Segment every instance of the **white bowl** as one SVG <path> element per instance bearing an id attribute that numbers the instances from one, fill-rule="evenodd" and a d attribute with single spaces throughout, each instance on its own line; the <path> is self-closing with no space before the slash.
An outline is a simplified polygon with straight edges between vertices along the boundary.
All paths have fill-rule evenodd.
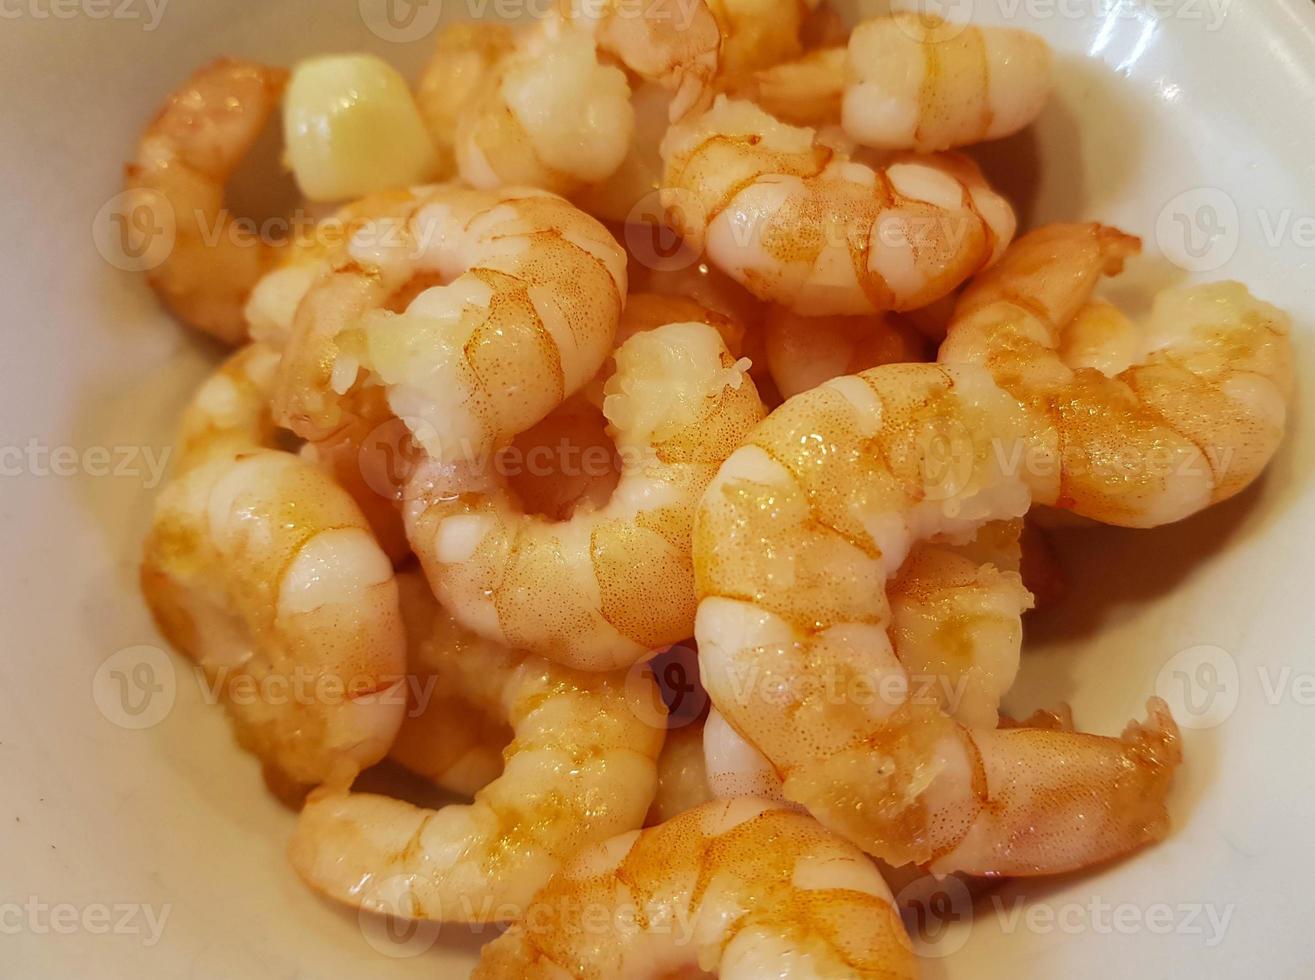
<path id="1" fill-rule="evenodd" d="M 459 975 L 483 937 L 458 928 L 400 945 L 306 891 L 283 860 L 293 817 L 265 792 L 254 761 L 236 749 L 225 721 L 182 662 L 165 654 L 136 591 L 136 563 L 158 476 L 180 406 L 218 353 L 168 320 L 141 279 L 116 270 L 95 245 L 139 129 L 166 92 L 203 61 L 225 52 L 283 64 L 321 51 L 369 49 L 413 70 L 428 46 L 389 39 L 424 32 L 440 5 L 419 6 L 409 29 L 381 20 L 385 0 L 312 5 L 266 0 L 169 6 L 165 0 L 28 0 L 5 5 L 0 33 L 0 172 L 6 179 L 0 238 L 9 347 L 0 394 L 0 537 L 6 653 L 0 664 L 0 975 L 16 977 L 330 977 Z M 929 977 L 1315 976 L 1307 887 L 1315 877 L 1315 650 L 1315 609 L 1307 566 L 1315 533 L 1310 399 L 1300 399 L 1285 448 L 1260 486 L 1199 518 L 1152 532 L 1102 530 L 1064 535 L 1075 593 L 1061 610 L 1033 620 L 1023 679 L 1011 701 L 1020 709 L 1070 699 L 1084 728 L 1115 732 L 1155 689 L 1169 698 L 1185 731 L 1186 760 L 1172 798 L 1174 833 L 1162 844 L 1095 873 L 1007 886 L 948 931 L 925 964 Z M 1311 331 L 1315 316 L 1315 10 L 1304 0 L 947 0 L 940 9 L 1039 30 L 1061 51 L 1058 93 L 1034 132 L 986 154 L 1029 220 L 1100 218 L 1145 236 L 1148 251 L 1114 291 L 1133 305 L 1143 304 L 1149 289 L 1179 279 L 1237 278 L 1294 315 L 1300 379 L 1311 379 Z"/>

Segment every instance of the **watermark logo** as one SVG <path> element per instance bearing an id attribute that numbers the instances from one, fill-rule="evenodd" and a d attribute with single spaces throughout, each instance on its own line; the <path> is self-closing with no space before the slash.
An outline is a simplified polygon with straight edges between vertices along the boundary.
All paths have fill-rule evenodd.
<path id="1" fill-rule="evenodd" d="M 362 20 L 370 31 L 382 40 L 398 43 L 405 43 L 420 40 L 435 31 L 442 17 L 443 9 L 443 0 L 358 0 L 358 9 Z"/>
<path id="2" fill-rule="evenodd" d="M 363 897 L 357 923 L 368 945 L 377 952 L 392 959 L 416 958 L 432 948 L 439 939 L 442 916 L 440 908 L 422 904 L 414 890 L 412 877 L 405 875 L 396 875 L 375 882 Z"/>
<path id="3" fill-rule="evenodd" d="M 1173 717 L 1182 728 L 1197 730 L 1214 728 L 1226 721 L 1236 709 L 1240 698 L 1240 676 L 1236 660 L 1223 648 L 1211 645 L 1198 645 L 1181 650 L 1168 660 L 1156 675 L 1155 691 L 1170 707 Z"/>
<path id="4" fill-rule="evenodd" d="M 104 661 L 94 675 L 92 685 L 93 700 L 104 717 L 117 726 L 129 730 L 140 730 L 154 727 L 167 717 L 176 701 L 177 679 L 173 661 L 166 652 L 155 646 L 137 645 L 119 650 Z"/>
<path id="5" fill-rule="evenodd" d="M 1203 273 L 1219 269 L 1232 259 L 1240 243 L 1240 218 L 1236 203 L 1228 194 L 1218 188 L 1199 187 L 1179 193 L 1162 208 L 1156 220 L 1155 237 L 1160 250 L 1171 263 L 1188 272 Z"/>
<path id="6" fill-rule="evenodd" d="M 692 194 L 680 188 L 670 187 L 661 192 L 655 190 L 641 197 L 629 211 L 624 226 L 624 237 L 627 250 L 642 267 L 659 272 L 677 272 L 688 268 L 701 260 L 698 251 L 688 247 L 676 229 L 690 227 L 690 216 L 701 213 L 698 202 Z"/>
<path id="7" fill-rule="evenodd" d="M 973 914 L 972 897 L 965 883 L 955 876 L 938 877 L 927 873 L 905 885 L 896 896 L 896 905 L 901 911 L 907 931 L 917 955 L 924 958 L 944 958 L 961 950 L 970 937 Z"/>
<path id="8" fill-rule="evenodd" d="M 175 213 L 169 200 L 160 192 L 145 187 L 121 192 L 108 200 L 97 212 L 92 225 L 93 241 L 100 255 L 113 267 L 127 272 L 148 272 L 161 266 L 172 253 L 176 241 L 177 225 Z"/>

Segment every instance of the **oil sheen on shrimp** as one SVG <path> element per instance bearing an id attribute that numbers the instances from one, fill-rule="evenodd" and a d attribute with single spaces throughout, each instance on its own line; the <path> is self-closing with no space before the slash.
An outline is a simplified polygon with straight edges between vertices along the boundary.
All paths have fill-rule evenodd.
<path id="1" fill-rule="evenodd" d="M 198 662 L 223 697 L 243 745 L 261 758 L 269 785 L 287 799 L 296 799 L 308 787 L 326 782 L 347 785 L 359 770 L 382 759 L 402 720 L 405 649 L 392 565 L 376 543 L 359 508 L 323 471 L 288 453 L 264 449 L 273 431 L 267 408 L 273 353 L 256 345 L 236 354 L 205 384 L 186 411 L 179 442 L 181 472 L 159 497 L 141 568 L 143 594 L 168 641 Z"/>
<path id="2" fill-rule="evenodd" d="M 821 141 L 815 130 L 784 124 L 750 103 L 719 97 L 710 111 L 670 128 L 661 146 L 665 165 L 662 199 L 677 230 L 693 247 L 704 249 L 710 261 L 758 296 L 807 315 L 856 314 L 915 309 L 939 300 L 996 258 L 1012 238 L 1016 220 L 1008 203 L 990 188 L 971 160 L 951 155 L 897 159 L 875 168 L 859 162 Z"/>
<path id="3" fill-rule="evenodd" d="M 550 521 L 525 512 L 493 465 L 422 464 L 413 478 L 406 510 L 408 537 L 436 593 L 463 624 L 490 639 L 581 669 L 602 670 L 624 666 L 690 635 L 695 604 L 689 527 L 698 498 L 721 462 L 763 415 L 755 388 L 714 329 L 703 323 L 670 324 L 632 336 L 616 353 L 616 372 L 607 383 L 603 409 L 621 457 L 621 478 L 605 507 L 576 509 L 567 521 Z"/>
<path id="4" fill-rule="evenodd" d="M 561 866 L 582 848 L 641 826 L 654 795 L 656 762 L 664 739 L 665 719 L 653 715 L 660 698 L 650 673 L 582 673 L 481 639 L 464 630 L 438 605 L 418 578 L 403 587 L 410 627 L 424 639 L 413 650 L 413 662 L 440 680 L 434 688 L 513 730 L 500 775 L 474 793 L 473 801 L 432 810 L 376 794 L 325 792 L 312 796 L 301 813 L 289 851 L 294 868 L 313 888 L 338 901 L 372 911 L 440 921 L 492 921 L 514 917 Z"/>
<path id="5" fill-rule="evenodd" d="M 392 414 L 405 421 L 417 443 L 433 458 L 470 460 L 501 446 L 539 420 L 594 376 L 610 352 L 626 288 L 624 253 L 604 227 L 559 197 L 529 188 L 486 192 L 441 186 L 405 196 L 387 223 L 371 222 L 348 241 L 329 273 L 321 275 L 300 303 L 280 371 L 275 406 L 279 421 L 315 443 L 348 429 L 369 431 Z M 412 298 L 402 314 L 390 311 L 399 297 L 435 281 Z"/>
<path id="6" fill-rule="evenodd" d="M 1234 281 L 1182 288 L 1159 293 L 1133 352 L 1126 321 L 1086 302 L 1101 276 L 1116 273 L 1140 247 L 1139 239 L 1097 224 L 1047 225 L 1019 239 L 998 265 L 974 282 L 961 297 L 938 359 L 946 363 L 983 365 L 1026 410 L 1030 436 L 1018 465 L 1038 502 L 1111 524 L 1145 528 L 1178 520 L 1241 491 L 1262 472 L 1281 442 L 1292 381 L 1288 317 Z M 1082 343 L 1065 344 L 1067 335 L 1076 326 Z M 1065 352 L 1077 356 L 1075 365 L 1065 362 Z"/>
<path id="7" fill-rule="evenodd" d="M 916 961 L 889 890 L 874 864 L 857 849 L 828 832 L 810 817 L 752 798 L 711 802 L 654 828 L 621 836 L 583 852 L 540 892 L 521 920 L 486 947 L 473 977 L 485 980 L 582 977 L 633 978 L 661 976 L 713 975 L 732 980 L 767 977 L 909 979 L 917 975 Z"/>
<path id="8" fill-rule="evenodd" d="M 142 134 L 134 161 L 126 167 L 126 186 L 130 194 L 130 218 L 144 215 L 155 233 L 173 232 L 172 246 L 161 264 L 149 273 L 150 283 L 170 310 L 182 321 L 229 344 L 238 344 L 248 336 L 243 308 L 255 283 L 275 262 L 279 248 L 268 242 L 239 240 L 229 233 L 234 219 L 225 209 L 225 186 L 275 111 L 288 74 L 284 71 L 249 62 L 221 58 L 200 70 L 171 95 Z"/>
<path id="9" fill-rule="evenodd" d="M 702 681 L 719 713 L 777 772 L 787 799 L 803 805 L 820 821 L 891 864 L 929 863 L 937 873 L 1038 874 L 1080 868 L 1124 853 L 1165 834 L 1167 820 L 1164 802 L 1179 755 L 1176 729 L 1162 702 L 1152 702 L 1149 721 L 1114 739 L 1075 733 L 997 732 L 958 725 L 933 698 L 919 696 L 890 642 L 890 583 L 916 545 L 935 540 L 965 543 L 988 522 L 1020 518 L 1030 503 L 1026 484 L 996 450 L 1028 437 L 1027 413 L 981 369 L 971 365 L 888 365 L 826 383 L 786 402 L 727 460 L 706 492 L 695 521 L 695 569 L 700 602 L 696 625 Z"/>

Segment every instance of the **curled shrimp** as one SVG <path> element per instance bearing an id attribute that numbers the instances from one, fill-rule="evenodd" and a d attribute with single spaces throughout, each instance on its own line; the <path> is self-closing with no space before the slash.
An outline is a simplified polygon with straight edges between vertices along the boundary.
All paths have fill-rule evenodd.
<path id="1" fill-rule="evenodd" d="M 493 193 L 443 186 L 404 196 L 387 222 L 372 222 L 356 233 L 299 304 L 275 393 L 276 416 L 285 425 L 317 444 L 344 432 L 367 433 L 393 415 L 405 421 L 417 443 L 436 459 L 469 459 L 491 451 L 544 417 L 595 374 L 611 350 L 626 284 L 623 252 L 604 227 L 559 197 L 541 191 L 508 189 Z M 410 297 L 403 313 L 391 312 L 400 297 Z"/>
<path id="2" fill-rule="evenodd" d="M 171 95 L 143 132 L 134 161 L 126 167 L 126 181 L 134 214 L 140 209 L 156 232 L 173 229 L 172 247 L 162 263 L 149 273 L 149 281 L 169 309 L 182 321 L 231 345 L 246 339 L 248 325 L 242 310 L 254 285 L 276 260 L 279 248 L 271 243 L 239 241 L 228 233 L 234 218 L 224 209 L 225 186 L 258 137 L 276 107 L 287 78 L 285 71 L 249 62 L 221 58 L 200 70 Z"/>
<path id="3" fill-rule="evenodd" d="M 454 144 L 457 167 L 463 179 L 475 187 L 491 189 L 510 184 L 533 186 L 568 195 L 608 180 L 630 157 L 637 118 L 626 73 L 614 61 L 668 93 L 666 115 L 674 120 L 707 105 L 720 41 L 715 21 L 702 0 L 679 11 L 689 15 L 689 23 L 676 22 L 674 9 L 655 2 L 622 10 L 618 3 L 563 4 L 563 17 L 549 17 L 534 28 L 509 39 L 505 35 L 457 33 L 452 44 L 475 51 L 460 63 L 473 62 L 470 83 L 480 85 L 479 94 L 467 95 L 465 86 L 450 85 L 437 104 L 455 111 Z M 449 78 L 455 69 L 436 64 L 429 72 L 437 78 Z M 448 53 L 441 45 L 435 59 L 447 59 Z"/>
<path id="4" fill-rule="evenodd" d="M 405 649 L 392 566 L 375 541 L 360 510 L 326 473 L 291 454 L 264 448 L 273 430 L 267 411 L 272 352 L 256 346 L 237 353 L 202 388 L 184 415 L 179 474 L 159 497 L 140 572 L 143 592 L 161 631 L 174 646 L 198 662 L 223 697 L 243 745 L 260 757 L 270 786 L 290 801 L 319 783 L 349 784 L 356 772 L 382 759 L 402 720 Z"/>
<path id="5" fill-rule="evenodd" d="M 1019 239 L 997 266 L 974 282 L 960 299 L 939 356 L 941 362 L 982 364 L 1028 412 L 1030 439 L 1018 464 L 1038 502 L 1111 524 L 1143 528 L 1178 520 L 1241 491 L 1262 472 L 1281 441 L 1293 374 L 1288 318 L 1281 311 L 1252 297 L 1242 284 L 1225 282 L 1159 293 L 1129 365 L 1127 323 L 1105 310 L 1083 310 L 1101 276 L 1116 273 L 1141 244 L 1137 238 L 1097 224 L 1046 226 Z M 1086 341 L 1079 362 L 1098 366 L 1070 366 L 1064 359 L 1066 334 L 1076 323 Z"/>
<path id="6" fill-rule="evenodd" d="M 1028 438 L 1027 414 L 982 368 L 970 365 L 887 365 L 825 383 L 786 402 L 726 461 L 706 492 L 695 520 L 694 552 L 699 604 L 696 626 L 702 681 L 720 715 L 777 771 L 785 796 L 858 845 L 894 865 L 930 863 L 937 873 L 1036 874 L 1073 869 L 1109 859 L 1162 836 L 1167 827 L 1164 803 L 1178 755 L 1176 728 L 1161 702 L 1152 703 L 1149 721 L 1118 740 L 1074 733 L 1001 733 L 958 725 L 934 698 L 920 696 L 890 643 L 890 584 L 915 546 L 937 540 L 964 543 L 990 522 L 1014 520 L 1027 510 L 1030 498 L 1023 478 L 1005 466 L 996 448 Z"/>
<path id="7" fill-rule="evenodd" d="M 518 922 L 486 947 L 473 976 L 481 980 L 575 976 L 618 978 L 710 974 L 730 979 L 783 975 L 814 978 L 911 978 L 917 975 L 915 958 L 887 885 L 870 859 L 808 817 L 752 798 L 707 803 L 655 828 L 621 836 L 584 852 L 538 894 Z"/>
<path id="8" fill-rule="evenodd" d="M 809 315 L 854 314 L 916 309 L 940 299 L 996 258 L 1012 238 L 1016 220 L 1007 202 L 991 190 L 974 164 L 959 156 L 898 159 L 873 169 L 822 143 L 814 130 L 786 125 L 750 103 L 719 98 L 710 111 L 670 128 L 661 148 L 666 168 L 662 198 L 677 229 L 693 247 L 705 249 L 709 260 L 757 296 Z"/>
<path id="9" fill-rule="evenodd" d="M 882 364 L 925 361 L 929 359 L 926 341 L 919 332 L 895 315 L 867 316 L 805 316 L 780 308 L 772 308 L 765 321 L 765 352 L 773 380 L 782 397 L 788 398 L 832 378 L 855 373 Z"/>
<path id="10" fill-rule="evenodd" d="M 489 638 L 580 669 L 603 670 L 627 665 L 690 634 L 695 604 L 690 549 L 690 521 L 699 496 L 719 464 L 763 414 L 756 390 L 714 329 L 702 323 L 670 324 L 632 336 L 616 353 L 616 372 L 607 383 L 604 407 L 621 459 L 621 479 L 602 509 L 580 508 L 565 521 L 552 522 L 525 512 L 494 465 L 421 464 L 412 478 L 406 510 L 408 537 L 436 593 L 463 624 Z"/>
<path id="11" fill-rule="evenodd" d="M 855 27 L 846 45 L 820 48 L 796 59 L 765 67 L 754 74 L 743 92 L 773 114 L 790 122 L 816 126 L 839 123 L 848 137 L 861 145 L 882 149 L 936 152 L 1011 135 L 1029 125 L 1042 111 L 1052 88 L 1052 57 L 1047 43 L 1035 34 L 1015 29 L 954 24 L 932 17 L 905 13 L 871 19 Z"/>
<path id="12" fill-rule="evenodd" d="M 641 826 L 655 791 L 655 765 L 664 738 L 664 719 L 652 716 L 659 698 L 650 673 L 581 673 L 481 639 L 460 628 L 418 581 L 403 591 L 413 632 L 424 638 L 412 649 L 413 662 L 438 680 L 434 689 L 471 704 L 474 709 L 513 730 L 501 774 L 474 794 L 473 802 L 429 810 L 395 799 L 364 793 L 322 792 L 311 797 L 300 815 L 290 847 L 291 864 L 311 887 L 338 901 L 372 911 L 440 921 L 493 921 L 513 917 L 565 862 L 582 847 Z"/>

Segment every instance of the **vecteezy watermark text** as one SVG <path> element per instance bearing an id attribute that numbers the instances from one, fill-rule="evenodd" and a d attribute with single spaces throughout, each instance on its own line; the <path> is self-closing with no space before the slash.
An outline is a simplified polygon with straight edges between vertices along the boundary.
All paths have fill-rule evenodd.
<path id="1" fill-rule="evenodd" d="M 142 22 L 144 32 L 152 32 L 158 28 L 170 0 L 0 0 L 0 19 L 9 20 L 27 19 L 39 21 L 65 21 L 77 19 L 135 21 Z"/>

